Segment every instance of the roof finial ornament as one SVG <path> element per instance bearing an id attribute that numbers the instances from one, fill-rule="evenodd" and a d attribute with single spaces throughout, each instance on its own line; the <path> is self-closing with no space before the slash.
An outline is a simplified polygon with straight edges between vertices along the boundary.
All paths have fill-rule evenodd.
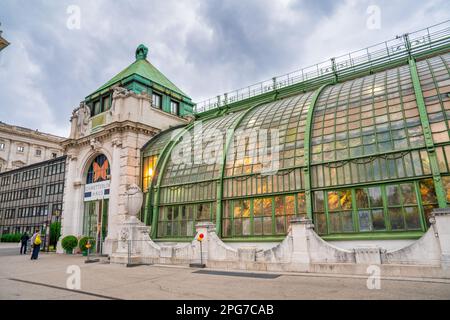
<path id="1" fill-rule="evenodd" d="M 145 45 L 141 44 L 137 47 L 135 54 L 136 60 L 145 59 L 147 58 L 148 49 Z"/>

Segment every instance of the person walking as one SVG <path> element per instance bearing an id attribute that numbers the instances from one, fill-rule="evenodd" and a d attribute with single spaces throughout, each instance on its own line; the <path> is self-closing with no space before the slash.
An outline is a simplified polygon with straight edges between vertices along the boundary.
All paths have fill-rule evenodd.
<path id="1" fill-rule="evenodd" d="M 36 260 L 38 257 L 39 252 L 41 243 L 40 230 L 38 229 L 37 228 L 31 239 L 31 243 L 33 248 L 31 258 L 31 260 Z"/>
<path id="2" fill-rule="evenodd" d="M 20 254 L 26 254 L 27 250 L 27 243 L 30 238 L 26 231 L 22 236 L 20 240 L 21 242 Z"/>

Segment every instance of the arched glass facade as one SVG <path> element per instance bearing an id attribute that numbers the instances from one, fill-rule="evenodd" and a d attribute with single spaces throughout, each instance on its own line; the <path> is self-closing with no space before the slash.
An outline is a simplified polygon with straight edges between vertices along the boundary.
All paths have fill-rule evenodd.
<path id="1" fill-rule="evenodd" d="M 336 81 L 310 91 L 302 92 L 260 104 L 249 104 L 247 108 L 223 111 L 215 115 L 198 119 L 183 129 L 189 134 L 171 141 L 155 137 L 143 151 L 144 164 L 160 154 L 163 144 L 171 156 L 165 155 L 153 164 L 162 176 L 153 179 L 154 197 L 147 203 L 149 211 L 159 213 L 153 220 L 159 238 L 187 238 L 193 235 L 195 222 L 208 220 L 214 222 L 224 239 L 261 239 L 282 238 L 288 230 L 290 218 L 306 214 L 313 219 L 316 231 L 323 237 L 332 239 L 361 238 L 418 238 L 428 227 L 428 218 L 432 209 L 450 202 L 450 54 L 446 53 L 345 81 Z M 252 161 L 263 147 L 259 137 L 254 139 L 252 135 L 263 131 L 273 136 L 272 129 L 278 137 L 276 158 L 278 167 L 269 174 L 265 173 L 264 163 Z M 172 155 L 194 150 L 188 162 L 179 163 Z M 205 161 L 205 155 L 216 155 L 220 161 Z M 269 158 L 274 161 L 275 154 L 270 152 Z M 245 134 L 227 135 L 231 131 Z"/>

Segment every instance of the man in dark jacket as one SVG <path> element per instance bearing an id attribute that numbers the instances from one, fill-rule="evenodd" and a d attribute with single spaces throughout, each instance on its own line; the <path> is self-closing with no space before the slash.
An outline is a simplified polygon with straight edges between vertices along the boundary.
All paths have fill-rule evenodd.
<path id="1" fill-rule="evenodd" d="M 30 238 L 27 233 L 26 231 L 22 236 L 21 239 L 21 243 L 20 254 L 26 254 L 27 250 L 27 245 L 28 241 Z"/>

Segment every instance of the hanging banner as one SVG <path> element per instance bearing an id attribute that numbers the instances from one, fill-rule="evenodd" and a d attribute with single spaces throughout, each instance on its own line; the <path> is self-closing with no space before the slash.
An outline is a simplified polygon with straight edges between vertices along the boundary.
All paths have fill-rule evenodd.
<path id="1" fill-rule="evenodd" d="M 85 185 L 84 197 L 84 201 L 92 201 L 105 199 L 109 199 L 110 189 L 110 180 L 106 180 L 104 181 L 98 182 Z"/>

